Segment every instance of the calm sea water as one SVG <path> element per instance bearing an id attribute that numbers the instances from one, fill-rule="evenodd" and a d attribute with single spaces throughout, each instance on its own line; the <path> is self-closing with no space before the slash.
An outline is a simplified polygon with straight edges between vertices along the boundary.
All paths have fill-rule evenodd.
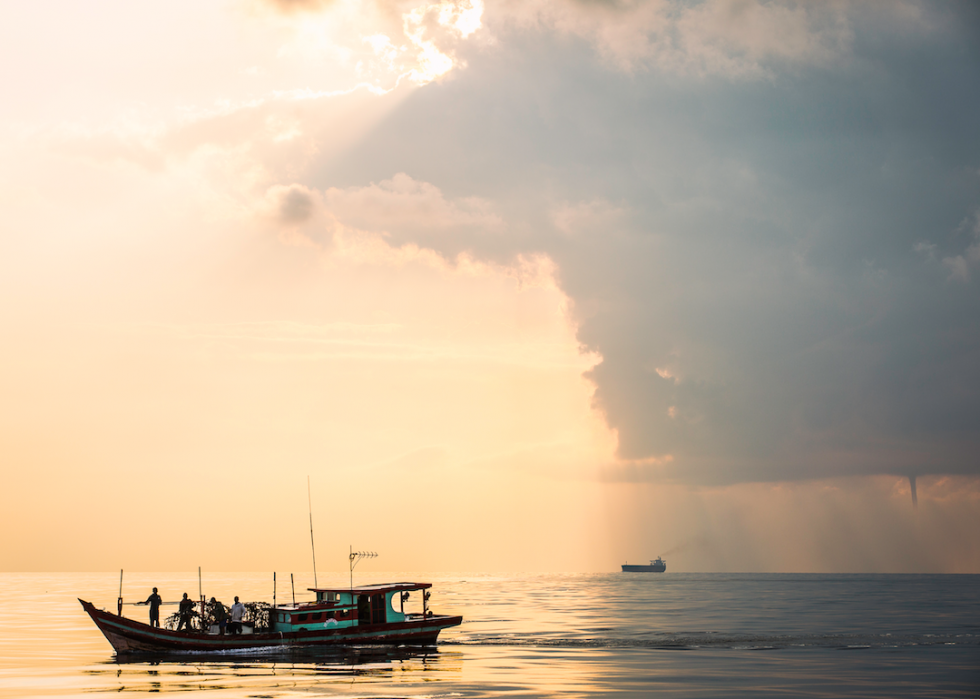
<path id="1" fill-rule="evenodd" d="M 82 610 L 77 596 L 114 610 L 119 574 L 0 574 L 0 697 L 70 697 L 117 693 L 203 692 L 217 698 L 340 697 L 629 696 L 696 697 L 980 697 L 980 576 L 870 575 L 666 574 L 437 575 L 400 573 L 356 576 L 355 584 L 410 579 L 434 582 L 432 609 L 464 616 L 464 625 L 443 633 L 437 648 L 423 650 L 354 648 L 318 656 L 256 654 L 157 661 L 120 661 Z M 204 574 L 204 594 L 228 601 L 236 594 L 247 600 L 272 601 L 270 574 Z M 166 601 L 198 593 L 197 575 L 126 574 L 122 593 L 128 603 L 144 599 L 156 585 Z M 312 576 L 296 576 L 297 599 L 308 599 Z M 320 586 L 346 585 L 346 576 L 319 574 Z M 291 598 L 287 575 L 279 574 L 278 601 Z M 125 615 L 145 620 L 146 608 L 126 606 Z"/>

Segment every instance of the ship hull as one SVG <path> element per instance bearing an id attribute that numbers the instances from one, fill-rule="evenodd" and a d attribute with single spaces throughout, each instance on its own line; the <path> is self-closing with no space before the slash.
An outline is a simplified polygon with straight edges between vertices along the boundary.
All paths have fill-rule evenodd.
<path id="1" fill-rule="evenodd" d="M 656 573 L 663 573 L 666 569 L 666 565 L 642 565 L 622 564 L 622 572 L 633 572 Z"/>
<path id="2" fill-rule="evenodd" d="M 106 638 L 117 654 L 154 653 L 202 653 L 248 651 L 255 649 L 310 649 L 320 647 L 338 647 L 356 645 L 435 645 L 440 630 L 461 624 L 462 617 L 430 615 L 424 619 L 412 619 L 401 622 L 376 624 L 341 628 L 239 635 L 217 635 L 194 632 L 179 632 L 154 627 L 95 608 L 91 603 L 78 599 L 83 608 Z"/>

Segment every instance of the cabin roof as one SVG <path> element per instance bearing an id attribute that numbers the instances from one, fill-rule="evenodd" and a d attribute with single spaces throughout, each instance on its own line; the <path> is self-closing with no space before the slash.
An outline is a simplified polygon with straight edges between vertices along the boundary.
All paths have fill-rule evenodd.
<path id="1" fill-rule="evenodd" d="M 397 582 L 395 583 L 388 583 L 350 587 L 320 588 L 308 588 L 308 590 L 319 593 L 324 592 L 347 593 L 362 594 L 371 593 L 375 594 L 384 592 L 395 591 L 409 591 L 426 589 L 432 587 L 431 583 L 403 582 Z"/>

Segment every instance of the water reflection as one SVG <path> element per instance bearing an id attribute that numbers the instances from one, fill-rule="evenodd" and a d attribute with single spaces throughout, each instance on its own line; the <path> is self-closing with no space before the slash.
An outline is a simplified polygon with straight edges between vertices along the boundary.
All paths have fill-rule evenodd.
<path id="1" fill-rule="evenodd" d="M 461 673 L 463 656 L 461 652 L 440 650 L 434 647 L 422 648 L 349 647 L 325 650 L 293 650 L 275 649 L 249 653 L 247 657 L 218 653 L 156 656 L 148 655 L 114 657 L 86 670 L 85 674 L 97 680 L 113 678 L 115 682 L 95 681 L 99 692 L 177 692 L 211 690 L 248 689 L 252 691 L 296 690 L 324 683 L 385 682 L 426 682 Z"/>

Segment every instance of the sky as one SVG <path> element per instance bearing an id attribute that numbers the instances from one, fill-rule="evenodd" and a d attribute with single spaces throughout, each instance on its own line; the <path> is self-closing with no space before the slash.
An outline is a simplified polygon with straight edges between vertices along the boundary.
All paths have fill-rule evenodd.
<path id="1" fill-rule="evenodd" d="M 362 564 L 375 571 L 610 571 L 663 554 L 671 571 L 980 573 L 980 47 L 980 11 L 971 2 L 788 2 L 753 0 L 284 0 L 0 2 L 0 460 L 7 493 L 0 514 L 0 570 L 311 571 L 310 517 L 320 572 L 345 573 L 349 547 L 381 554 Z"/>

